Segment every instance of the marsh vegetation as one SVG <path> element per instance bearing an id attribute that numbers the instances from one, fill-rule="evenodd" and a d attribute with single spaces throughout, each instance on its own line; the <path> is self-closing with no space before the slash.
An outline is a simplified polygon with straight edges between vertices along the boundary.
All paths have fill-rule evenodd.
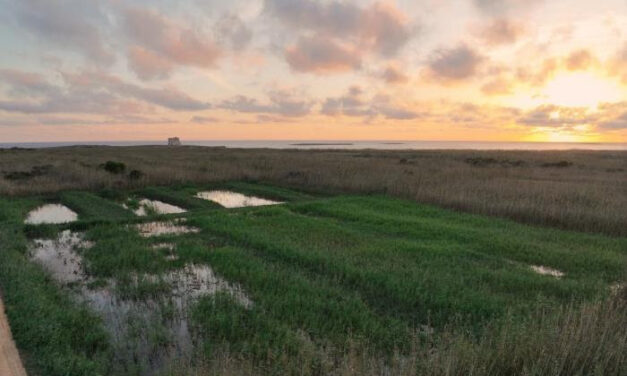
<path id="1" fill-rule="evenodd" d="M 47 150 L 1 150 L 0 166 L 0 285 L 15 339 L 31 375 L 186 375 L 190 374 L 407 375 L 517 374 L 540 375 L 621 375 L 627 373 L 626 216 L 627 152 L 551 152 L 230 150 L 217 148 L 105 147 L 76 147 Z"/>
<path id="2" fill-rule="evenodd" d="M 420 375 L 503 374 L 622 375 L 627 371 L 627 312 L 623 288 L 627 266 L 627 238 L 524 225 L 508 220 L 457 212 L 383 195 L 341 195 L 334 191 L 300 190 L 255 183 L 233 182 L 83 191 L 71 191 L 0 199 L 0 283 L 14 335 L 30 372 L 45 375 L 166 375 L 255 374 Z M 63 223 L 23 223 L 29 212 L 50 204 L 65 205 L 77 213 L 76 221 Z M 198 192 L 230 192 L 252 204 L 259 203 L 250 196 L 280 205 L 236 207 L 199 198 Z M 169 214 L 149 209 L 141 217 L 121 204 L 146 198 L 185 210 Z"/>
<path id="3" fill-rule="evenodd" d="M 53 149 L 0 149 L 0 195 L 26 195 L 75 190 L 98 190 L 109 189 L 111 194 L 120 189 L 190 183 L 201 184 L 238 180 L 265 181 L 275 185 L 303 190 L 331 192 L 335 194 L 368 194 L 377 193 L 466 212 L 513 219 L 520 222 L 572 230 L 627 236 L 627 194 L 627 151 L 451 151 L 311 150 L 232 149 L 188 146 L 173 148 L 153 146 L 134 147 L 79 146 Z M 194 202 L 193 207 L 203 207 L 202 200 L 185 195 L 165 197 L 168 188 L 157 188 L 144 197 L 183 207 Z M 118 172 L 120 164 L 125 168 L 121 173 L 112 173 L 99 166 L 112 162 Z"/>

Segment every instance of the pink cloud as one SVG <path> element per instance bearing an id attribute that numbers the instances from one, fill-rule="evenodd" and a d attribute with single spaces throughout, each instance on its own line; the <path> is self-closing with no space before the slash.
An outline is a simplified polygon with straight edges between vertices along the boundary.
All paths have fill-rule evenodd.
<path id="1" fill-rule="evenodd" d="M 267 12 L 276 17 L 299 36 L 295 44 L 286 49 L 285 57 L 292 68 L 297 71 L 320 73 L 331 73 L 359 69 L 363 58 L 368 55 L 391 57 L 398 53 L 413 35 L 413 30 L 406 16 L 392 2 L 377 2 L 366 7 L 351 3 L 339 1 L 321 2 L 309 0 L 296 1 L 288 0 L 268 0 L 265 4 Z"/>
<path id="2" fill-rule="evenodd" d="M 344 72 L 359 68 L 361 65 L 361 53 L 352 46 L 345 46 L 331 39 L 325 38 L 318 36 L 312 37 L 301 37 L 296 44 L 289 47 L 285 50 L 285 56 L 288 63 L 293 70 L 304 72 L 326 73 L 335 72 Z"/>
<path id="3" fill-rule="evenodd" d="M 167 78 L 173 70 L 174 66 L 172 62 L 166 58 L 142 47 L 134 46 L 130 48 L 129 47 L 128 58 L 129 67 L 142 79 Z"/>
<path id="4" fill-rule="evenodd" d="M 125 25 L 128 36 L 135 42 L 136 46 L 131 49 L 130 64 L 131 68 L 137 73 L 139 77 L 150 78 L 167 76 L 174 65 L 187 65 L 205 68 L 215 66 L 217 60 L 222 52 L 220 47 L 215 43 L 211 37 L 202 34 L 195 29 L 174 23 L 162 15 L 151 10 L 134 8 L 126 11 L 125 20 Z"/>

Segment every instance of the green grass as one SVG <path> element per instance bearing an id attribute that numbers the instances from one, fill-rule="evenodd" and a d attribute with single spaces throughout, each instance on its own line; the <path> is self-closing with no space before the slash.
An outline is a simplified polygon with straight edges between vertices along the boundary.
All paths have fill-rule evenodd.
<path id="1" fill-rule="evenodd" d="M 627 268 L 627 238 L 578 233 L 530 226 L 504 220 L 460 213 L 382 196 L 352 196 L 324 197 L 251 183 L 224 183 L 210 188 L 190 186 L 148 188 L 138 194 L 188 208 L 187 224 L 201 229 L 199 233 L 142 238 L 128 224 L 156 218 L 142 219 L 119 215 L 119 206 L 112 201 L 86 193 L 63 193 L 63 203 L 73 202 L 80 215 L 93 221 L 61 226 L 22 226 L 21 221 L 27 210 L 37 205 L 38 199 L 0 200 L 1 239 L 0 248 L 9 250 L 0 254 L 0 285 L 5 293 L 18 346 L 35 355 L 78 356 L 82 366 L 102 371 L 107 347 L 97 319 L 69 300 L 37 267 L 29 263 L 24 255 L 26 236 L 53 236 L 55 229 L 75 227 L 96 245 L 81 251 L 87 273 L 98 281 L 116 280 L 116 293 L 123 299 L 145 300 L 169 294 L 169 286 L 161 280 L 143 279 L 142 275 L 160 275 L 188 264 L 206 264 L 231 283 L 238 284 L 255 304 L 246 309 L 226 293 L 201 298 L 190 311 L 191 327 L 202 345 L 197 349 L 208 359 L 226 349 L 238 359 L 250 359 L 262 374 L 300 373 L 325 374 L 330 351 L 345 354 L 357 343 L 365 356 L 389 358 L 399 355 L 417 358 L 415 344 L 439 344 L 448 356 L 459 356 L 456 365 L 477 356 L 482 345 L 495 359 L 504 355 L 490 350 L 507 328 L 513 341 L 520 337 L 519 353 L 529 352 L 534 340 L 523 335 L 528 329 L 547 331 L 564 324 L 579 307 L 587 307 L 608 298 L 610 285 L 625 280 Z M 201 189 L 226 189 L 288 202 L 284 205 L 226 210 L 192 196 Z M 64 349 L 50 350 L 44 327 L 73 324 L 73 320 L 82 320 L 77 326 L 89 334 L 85 339 L 75 339 L 73 330 L 59 341 L 71 344 Z M 33 333 L 20 324 L 31 320 L 17 312 L 34 310 L 25 292 L 31 290 L 51 314 L 40 318 Z M 566 273 L 561 279 L 532 272 L 530 265 L 544 265 Z M 166 260 L 169 251 L 153 249 L 154 243 L 174 243 L 177 260 Z M 618 375 L 623 368 L 610 360 L 604 369 Z M 432 355 L 427 355 L 413 371 L 435 361 Z M 535 317 L 547 317 L 541 326 L 535 326 Z M 425 334 L 424 329 L 434 328 L 435 338 Z M 486 333 L 494 333 L 495 338 L 483 343 Z M 54 314 L 65 310 L 71 313 L 67 317 Z M 159 335 L 159 347 L 168 337 Z M 538 333 L 538 338 L 551 338 L 549 334 Z M 33 360 L 34 368 L 43 366 Z M 433 363 L 433 370 L 443 365 Z M 584 312 L 601 312 L 591 308 Z"/>
<path id="2" fill-rule="evenodd" d="M 0 264 L 0 288 L 14 338 L 26 363 L 27 370 L 31 375 L 70 376 L 95 375 L 106 375 L 111 356 L 108 336 L 98 318 L 85 307 L 72 301 L 67 293 L 58 289 L 43 270 L 38 266 L 28 261 L 26 256 L 27 240 L 21 229 L 21 221 L 27 210 L 35 206 L 39 201 L 30 199 L 9 200 L 0 198 Z"/>
<path id="3" fill-rule="evenodd" d="M 194 218 L 191 223 L 249 249 L 257 255 L 290 268 L 297 268 L 304 275 L 331 281 L 349 292 L 357 292 L 367 306 L 384 315 L 401 319 L 413 327 L 428 323 L 441 327 L 457 316 L 473 324 L 482 324 L 511 310 L 524 313 L 537 304 L 564 303 L 574 299 L 591 299 L 607 291 L 608 282 L 622 280 L 625 269 L 625 239 L 611 239 L 587 235 L 563 233 L 545 247 L 538 249 L 537 239 L 551 237 L 545 230 L 492 220 L 492 228 L 486 227 L 484 218 L 465 218 L 466 225 L 452 225 L 444 212 L 442 220 L 430 215 L 435 209 L 412 204 L 414 223 L 410 223 L 414 236 L 399 231 L 402 225 L 394 221 L 378 224 L 378 233 L 366 222 L 357 222 L 308 216 L 297 213 L 308 207 L 332 209 L 346 201 L 359 201 L 366 214 L 370 203 L 389 204 L 388 213 L 393 213 L 398 202 L 388 198 L 360 198 L 341 198 L 295 206 L 294 211 L 281 207 L 240 210 L 237 214 L 221 212 L 211 216 Z M 562 280 L 533 273 L 527 264 L 551 266 L 567 273 Z M 355 206 L 350 215 L 360 216 L 361 212 Z M 386 214 L 379 206 L 378 212 Z"/>
<path id="4" fill-rule="evenodd" d="M 120 204 L 103 198 L 94 194 L 86 192 L 64 192 L 60 194 L 60 202 L 77 212 L 80 220 L 92 220 L 111 221 L 125 219 L 129 219 L 134 217 L 133 213 L 123 208 Z"/>

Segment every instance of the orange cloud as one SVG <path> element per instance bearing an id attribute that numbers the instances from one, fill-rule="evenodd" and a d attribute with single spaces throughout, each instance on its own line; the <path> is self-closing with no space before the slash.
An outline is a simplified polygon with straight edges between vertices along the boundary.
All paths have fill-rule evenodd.
<path id="1" fill-rule="evenodd" d="M 512 82 L 501 77 L 497 77 L 496 79 L 490 81 L 482 86 L 481 89 L 482 93 L 491 96 L 504 95 L 512 93 Z"/>
<path id="2" fill-rule="evenodd" d="M 587 69 L 596 63 L 596 59 L 588 50 L 583 49 L 572 52 L 565 60 L 565 65 L 567 69 L 572 70 L 585 70 Z"/>
<path id="3" fill-rule="evenodd" d="M 318 36 L 312 37 L 301 37 L 296 44 L 286 49 L 285 54 L 286 59 L 291 68 L 297 71 L 306 72 L 325 73 L 344 72 L 359 68 L 361 65 L 361 53 L 352 46 L 345 46 L 331 39 L 325 38 Z"/>

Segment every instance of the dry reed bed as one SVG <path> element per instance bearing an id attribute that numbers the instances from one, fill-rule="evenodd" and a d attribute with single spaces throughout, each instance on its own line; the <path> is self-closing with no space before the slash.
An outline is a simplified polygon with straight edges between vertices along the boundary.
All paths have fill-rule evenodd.
<path id="1" fill-rule="evenodd" d="M 504 217 L 527 223 L 622 236 L 627 235 L 627 151 L 462 151 L 302 150 L 234 149 L 186 146 L 173 148 L 155 146 L 121 147 L 90 146 L 46 149 L 18 149 L 0 150 L 0 195 L 23 195 L 56 192 L 69 189 L 83 189 L 122 188 L 190 182 L 199 183 L 245 179 L 258 180 L 305 189 L 352 193 L 382 193 L 463 211 Z M 138 180 L 132 180 L 123 175 L 113 175 L 97 167 L 108 160 L 123 162 L 131 169 L 140 170 L 144 175 Z M 29 172 L 36 166 L 53 165 L 41 175 L 17 179 L 3 177 L 12 172 Z"/>

